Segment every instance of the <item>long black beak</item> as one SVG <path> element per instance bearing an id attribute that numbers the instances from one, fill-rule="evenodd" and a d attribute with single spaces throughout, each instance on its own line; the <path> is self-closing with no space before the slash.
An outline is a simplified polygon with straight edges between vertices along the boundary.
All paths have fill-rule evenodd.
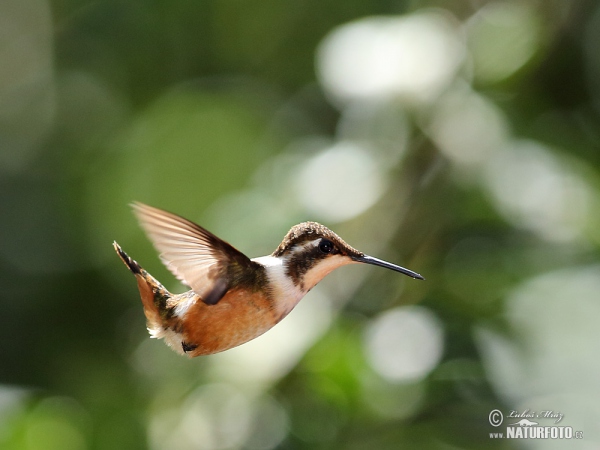
<path id="1" fill-rule="evenodd" d="M 405 268 L 382 260 L 366 255 L 356 256 L 352 257 L 353 260 L 359 262 L 379 266 L 393 270 L 401 273 L 416 279 L 424 280 L 424 277 L 417 273 Z"/>

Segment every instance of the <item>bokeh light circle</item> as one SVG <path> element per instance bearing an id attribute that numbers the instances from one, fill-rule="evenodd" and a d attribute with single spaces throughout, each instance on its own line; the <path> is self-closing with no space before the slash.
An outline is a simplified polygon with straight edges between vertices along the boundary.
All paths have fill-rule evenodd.
<path id="1" fill-rule="evenodd" d="M 410 306 L 396 308 L 386 312 L 375 319 L 368 329 L 365 338 L 365 345 L 369 362 L 374 370 L 380 375 L 390 381 L 397 382 L 405 382 L 419 380 L 426 376 L 439 362 L 443 351 L 443 331 L 439 319 L 428 309 L 418 306 Z"/>

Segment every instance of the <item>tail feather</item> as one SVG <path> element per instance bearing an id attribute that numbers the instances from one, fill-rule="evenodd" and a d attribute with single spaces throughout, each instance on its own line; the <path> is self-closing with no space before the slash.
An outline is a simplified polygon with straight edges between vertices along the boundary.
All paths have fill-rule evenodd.
<path id="1" fill-rule="evenodd" d="M 113 246 L 117 254 L 128 268 L 136 277 L 144 310 L 148 323 L 148 329 L 153 336 L 168 328 L 168 320 L 171 310 L 169 302 L 173 295 L 159 282 L 123 251 L 121 247 L 114 241 Z"/>
<path id="2" fill-rule="evenodd" d="M 115 250 L 121 259 L 129 269 L 133 273 L 136 275 L 140 275 L 142 270 L 141 266 L 134 260 L 125 253 L 116 241 L 114 241 L 113 246 Z"/>

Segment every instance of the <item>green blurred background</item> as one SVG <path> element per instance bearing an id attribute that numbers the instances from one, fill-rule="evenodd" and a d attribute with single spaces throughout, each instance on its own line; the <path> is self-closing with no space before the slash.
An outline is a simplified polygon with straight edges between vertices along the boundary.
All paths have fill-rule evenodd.
<path id="1" fill-rule="evenodd" d="M 0 17 L 0 449 L 427 449 L 598 448 L 600 415 L 600 326 L 600 3 L 595 1 L 369 0 L 326 1 L 154 0 L 1 0 Z M 251 256 L 271 253 L 290 226 L 304 220 L 320 220 L 364 252 L 411 268 L 428 278 L 419 282 L 382 269 L 351 266 L 336 271 L 310 293 L 284 321 L 256 341 L 221 354 L 189 360 L 170 351 L 162 342 L 148 339 L 136 284 L 112 250 L 113 239 L 175 293 L 185 290 L 163 266 L 127 207 L 135 200 L 176 212 L 200 223 Z M 496 440 L 487 416 L 493 411 L 557 411 L 565 416 L 558 425 L 584 431 L 584 440 Z M 539 425 L 554 426 L 554 420 L 542 418 Z"/>

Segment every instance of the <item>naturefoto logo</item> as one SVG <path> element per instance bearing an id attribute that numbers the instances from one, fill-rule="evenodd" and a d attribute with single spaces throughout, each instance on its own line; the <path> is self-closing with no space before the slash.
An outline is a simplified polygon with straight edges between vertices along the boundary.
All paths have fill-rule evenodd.
<path id="1" fill-rule="evenodd" d="M 528 409 L 522 412 L 512 410 L 505 416 L 500 410 L 496 409 L 490 412 L 489 417 L 489 423 L 494 427 L 499 427 L 504 424 L 506 427 L 504 432 L 490 432 L 490 438 L 497 439 L 583 439 L 583 431 L 573 431 L 573 428 L 569 426 L 558 426 L 564 416 L 561 412 L 557 412 L 552 410 L 547 410 L 539 412 L 532 411 Z M 548 422 L 553 425 L 547 426 Z"/>

